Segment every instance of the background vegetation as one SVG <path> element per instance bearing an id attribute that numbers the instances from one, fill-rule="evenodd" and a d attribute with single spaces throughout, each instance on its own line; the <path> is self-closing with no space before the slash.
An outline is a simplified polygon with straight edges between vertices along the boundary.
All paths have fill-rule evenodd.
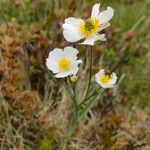
<path id="1" fill-rule="evenodd" d="M 85 18 L 89 16 L 93 5 L 97 2 L 101 2 L 101 8 L 104 9 L 109 5 L 115 9 L 115 15 L 111 22 L 110 28 L 105 31 L 107 34 L 107 42 L 102 43 L 98 42 L 94 47 L 94 65 L 93 69 L 95 73 L 99 68 L 104 67 L 115 71 L 119 77 L 118 86 L 111 90 L 107 90 L 101 101 L 89 112 L 85 121 L 78 128 L 70 140 L 68 144 L 70 150 L 99 150 L 103 149 L 118 150 L 146 150 L 150 149 L 150 89 L 149 91 L 150 83 L 150 54 L 149 50 L 150 46 L 150 20 L 149 16 L 150 0 L 144 0 L 80 0 L 76 1 L 72 0 L 1 0 L 0 3 L 0 150 L 28 150 L 32 149 L 49 150 L 57 150 L 64 137 L 68 121 L 68 117 L 70 113 L 70 101 L 66 91 L 62 86 L 63 80 L 52 80 L 53 74 L 45 67 L 45 59 L 47 58 L 49 51 L 56 47 L 62 48 L 69 44 L 63 38 L 61 25 L 66 17 L 72 16 L 81 18 Z M 78 77 L 80 80 L 78 87 L 78 97 L 80 97 L 82 89 L 86 80 L 86 75 L 89 67 L 81 66 L 81 70 Z M 82 47 L 78 46 L 82 60 L 86 63 L 85 55 L 88 56 L 88 47 Z"/>

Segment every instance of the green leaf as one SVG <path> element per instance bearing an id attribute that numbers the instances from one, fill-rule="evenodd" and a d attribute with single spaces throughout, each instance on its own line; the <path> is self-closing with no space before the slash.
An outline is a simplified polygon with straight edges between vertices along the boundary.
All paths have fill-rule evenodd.
<path id="1" fill-rule="evenodd" d="M 101 90 L 98 95 L 96 95 L 89 100 L 84 109 L 80 112 L 79 117 L 79 123 L 81 121 L 90 110 L 100 98 L 103 93 L 105 89 L 101 89 Z"/>

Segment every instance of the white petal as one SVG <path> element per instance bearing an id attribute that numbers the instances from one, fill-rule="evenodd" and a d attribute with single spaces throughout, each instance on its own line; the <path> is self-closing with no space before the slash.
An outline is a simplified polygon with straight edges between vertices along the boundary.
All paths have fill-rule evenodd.
<path id="1" fill-rule="evenodd" d="M 110 7 L 107 7 L 107 10 L 104 11 L 99 14 L 99 18 L 100 24 L 106 23 L 106 22 L 110 21 L 114 14 L 114 10 Z"/>
<path id="2" fill-rule="evenodd" d="M 70 59 L 71 60 L 76 60 L 77 59 L 77 55 L 79 52 L 77 49 L 70 46 L 64 48 L 64 53 L 65 57 Z"/>
<path id="3" fill-rule="evenodd" d="M 83 21 L 85 20 L 78 18 L 68 17 L 70 18 L 65 19 L 65 23 L 68 24 L 69 24 L 73 26 L 77 27 L 81 24 L 85 22 Z"/>
<path id="4" fill-rule="evenodd" d="M 108 22 L 105 23 L 100 25 L 100 31 L 110 26 L 110 23 Z"/>
<path id="5" fill-rule="evenodd" d="M 70 72 L 62 72 L 58 73 L 54 76 L 57 78 L 62 78 L 66 77 L 70 75 Z"/>
<path id="6" fill-rule="evenodd" d="M 79 30 L 79 27 L 76 27 L 70 24 L 66 23 L 64 24 L 63 25 L 63 30 L 64 28 L 63 34 L 65 39 L 69 42 L 74 42 L 78 41 L 83 38 L 84 38 L 83 35 L 82 36 Z"/>
<path id="7" fill-rule="evenodd" d="M 68 17 L 70 18 L 65 19 L 65 23 L 63 25 L 63 29 L 64 29 L 63 33 L 66 40 L 70 42 L 75 42 L 85 37 L 80 33 L 79 28 L 80 24 L 84 23 L 85 22 L 81 19 L 77 18 L 77 19 L 72 17 Z"/>
<path id="8" fill-rule="evenodd" d="M 111 81 L 110 79 L 109 84 L 115 84 L 117 80 L 117 77 L 115 73 L 112 73 L 111 77 Z"/>
<path id="9" fill-rule="evenodd" d="M 99 15 L 100 11 L 99 7 L 100 9 L 100 3 L 98 3 L 94 5 L 92 9 L 91 17 L 97 17 Z"/>
<path id="10" fill-rule="evenodd" d="M 81 60 L 76 60 L 75 64 L 76 62 L 76 64 L 80 64 L 84 62 Z"/>
<path id="11" fill-rule="evenodd" d="M 76 74 L 77 74 L 77 72 L 79 68 L 78 69 L 77 65 L 74 65 L 69 71 L 65 72 L 61 72 L 55 75 L 56 78 L 62 78 Z"/>
<path id="12" fill-rule="evenodd" d="M 80 43 L 81 44 L 90 45 L 94 45 L 94 42 L 98 40 L 105 41 L 106 41 L 105 34 L 94 34 L 92 35 L 87 37 L 84 42 Z"/>
<path id="13" fill-rule="evenodd" d="M 50 51 L 48 58 L 46 60 L 46 65 L 48 68 L 50 70 L 54 73 L 58 73 L 59 71 L 57 64 L 57 63 L 60 59 L 64 57 L 63 50 L 58 48 L 56 48 L 52 51 Z"/>
<path id="14" fill-rule="evenodd" d="M 77 61 L 73 62 L 72 67 L 70 70 L 70 75 L 72 75 L 76 74 L 79 68 L 78 65 L 82 63 L 82 60 L 75 60 Z"/>
<path id="15" fill-rule="evenodd" d="M 106 84 L 102 84 L 100 85 L 104 88 L 112 88 L 114 86 L 112 85 Z"/>
<path id="16" fill-rule="evenodd" d="M 102 69 L 96 74 L 100 75 L 98 76 L 101 77 L 105 74 L 105 70 L 103 69 Z"/>
<path id="17" fill-rule="evenodd" d="M 101 41 L 106 41 L 105 34 L 98 34 L 99 39 L 98 37 L 98 39 Z"/>
<path id="18" fill-rule="evenodd" d="M 97 73 L 95 75 L 95 81 L 99 84 L 104 88 L 112 88 L 116 82 L 117 81 L 117 77 L 115 73 L 113 73 L 111 74 L 111 78 L 109 82 L 107 83 L 106 84 L 101 82 L 101 80 L 105 73 L 105 71 L 106 70 L 102 69 Z"/>
<path id="19" fill-rule="evenodd" d="M 70 71 L 70 75 L 72 75 L 77 74 L 79 67 L 78 66 L 74 66 Z"/>
<path id="20" fill-rule="evenodd" d="M 71 69 L 68 71 L 64 72 L 60 72 L 54 76 L 57 78 L 61 78 L 69 76 L 76 74 L 77 74 L 78 68 L 79 70 L 78 64 L 83 62 L 80 60 L 78 60 L 74 62 L 73 61 Z"/>
<path id="21" fill-rule="evenodd" d="M 92 35 L 87 37 L 84 42 L 83 42 L 79 44 L 90 45 L 94 45 L 94 42 L 98 40 L 100 38 L 96 35 L 98 34 L 94 34 Z"/>
<path id="22" fill-rule="evenodd" d="M 106 70 L 102 69 L 97 73 L 95 74 L 95 78 L 96 82 L 100 84 L 100 79 L 104 76 L 105 72 L 105 71 Z"/>
<path id="23" fill-rule="evenodd" d="M 52 51 L 50 51 L 48 58 L 50 60 L 54 60 L 52 61 L 56 62 L 65 56 L 64 55 L 64 54 L 62 49 L 56 48 Z"/>
<path id="24" fill-rule="evenodd" d="M 50 70 L 54 73 L 58 73 L 59 72 L 58 68 L 56 64 L 56 62 L 54 62 L 54 61 L 49 59 L 48 57 L 46 60 L 46 65 L 48 68 Z"/>

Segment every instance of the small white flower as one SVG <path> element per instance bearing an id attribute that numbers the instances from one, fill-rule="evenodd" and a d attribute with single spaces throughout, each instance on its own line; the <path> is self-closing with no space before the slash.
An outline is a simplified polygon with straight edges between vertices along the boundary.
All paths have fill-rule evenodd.
<path id="1" fill-rule="evenodd" d="M 78 41 L 82 39 L 85 39 L 84 42 L 80 43 L 81 44 L 94 45 L 94 42 L 98 40 L 104 41 L 106 40 L 105 35 L 106 34 L 101 34 L 97 33 L 99 32 L 105 28 L 106 28 L 110 25 L 109 21 L 110 21 L 114 14 L 114 10 L 110 7 L 107 7 L 107 10 L 100 12 L 99 7 L 100 7 L 100 3 L 99 5 L 98 3 L 93 6 L 91 16 L 90 18 L 85 20 L 77 18 L 70 17 L 66 19 L 65 18 L 65 22 L 63 25 L 63 34 L 66 40 L 73 43 L 74 42 Z"/>
<path id="2" fill-rule="evenodd" d="M 54 73 L 56 78 L 61 78 L 76 74 L 78 70 L 78 65 L 83 62 L 81 60 L 77 60 L 77 54 L 79 53 L 78 50 L 72 47 L 68 46 L 69 47 L 65 47 L 64 50 L 57 48 L 56 48 L 48 54 L 50 55 L 48 57 L 46 60 L 46 65 L 50 71 L 51 70 Z"/>
<path id="3" fill-rule="evenodd" d="M 112 88 L 116 82 L 117 81 L 117 77 L 115 73 L 107 74 L 104 69 L 102 69 L 97 73 L 95 74 L 95 78 L 96 82 L 102 86 L 104 88 Z"/>

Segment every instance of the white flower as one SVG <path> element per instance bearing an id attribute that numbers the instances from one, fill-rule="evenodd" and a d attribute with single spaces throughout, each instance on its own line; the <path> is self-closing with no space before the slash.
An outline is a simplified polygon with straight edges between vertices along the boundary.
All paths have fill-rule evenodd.
<path id="1" fill-rule="evenodd" d="M 81 39 L 85 39 L 84 42 L 80 43 L 81 44 L 94 45 L 94 42 L 98 40 L 104 41 L 106 40 L 105 35 L 106 34 L 99 34 L 99 32 L 105 28 L 106 28 L 110 25 L 109 21 L 110 21 L 114 14 L 114 10 L 110 7 L 107 7 L 107 10 L 100 12 L 99 7 L 100 7 L 100 3 L 99 5 L 98 3 L 93 6 L 91 16 L 90 18 L 85 20 L 77 18 L 70 17 L 66 19 L 65 18 L 65 22 L 63 25 L 63 34 L 66 40 L 73 43 L 74 42 L 81 40 Z"/>
<path id="2" fill-rule="evenodd" d="M 72 47 L 68 46 L 69 47 L 65 47 L 64 50 L 57 48 L 56 48 L 48 54 L 50 55 L 48 57 L 46 60 L 46 65 L 50 71 L 51 70 L 54 73 L 56 78 L 61 78 L 76 74 L 78 70 L 78 65 L 83 62 L 81 60 L 77 60 L 77 58 L 78 50 Z"/>
<path id="3" fill-rule="evenodd" d="M 112 88 L 115 83 L 116 83 L 117 79 L 117 77 L 115 73 L 107 74 L 104 69 L 102 69 L 97 73 L 95 75 L 95 79 L 98 84 L 99 84 L 104 88 Z"/>

